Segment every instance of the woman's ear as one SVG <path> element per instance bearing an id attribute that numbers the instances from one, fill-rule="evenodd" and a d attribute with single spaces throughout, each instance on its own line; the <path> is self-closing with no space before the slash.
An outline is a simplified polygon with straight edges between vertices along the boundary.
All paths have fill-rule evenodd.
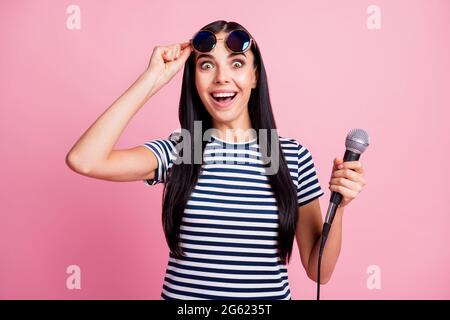
<path id="1" fill-rule="evenodd" d="M 256 88 L 259 77 L 259 70 L 256 65 L 254 72 L 255 72 L 255 79 L 252 85 L 253 90 L 254 89 Z"/>

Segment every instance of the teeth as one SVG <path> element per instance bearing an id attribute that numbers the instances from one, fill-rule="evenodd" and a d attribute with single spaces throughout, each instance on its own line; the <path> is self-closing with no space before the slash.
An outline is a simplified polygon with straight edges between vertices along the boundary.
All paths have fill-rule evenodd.
<path id="1" fill-rule="evenodd" d="M 237 93 L 233 93 L 229 92 L 231 93 L 215 93 L 211 94 L 214 95 L 212 96 L 216 98 L 219 97 L 231 97 L 235 95 Z"/>

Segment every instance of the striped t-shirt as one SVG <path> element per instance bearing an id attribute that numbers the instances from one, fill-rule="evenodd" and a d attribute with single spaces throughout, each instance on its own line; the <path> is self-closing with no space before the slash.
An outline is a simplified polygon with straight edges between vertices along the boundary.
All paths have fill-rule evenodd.
<path id="1" fill-rule="evenodd" d="M 204 150 L 201 173 L 184 211 L 180 232 L 180 244 L 186 256 L 178 260 L 170 253 L 160 299 L 218 299 L 222 300 L 237 299 L 291 300 L 291 295 L 286 264 L 279 260 L 277 246 L 278 208 L 267 175 L 262 174 L 265 169 L 256 139 L 241 143 L 227 142 L 213 135 Z M 293 182 L 297 189 L 297 200 L 299 207 L 323 195 L 318 179 L 312 157 L 308 149 L 300 144 L 294 139 L 279 137 L 280 142 Z M 143 144 L 154 153 L 158 161 L 155 179 L 142 180 L 148 187 L 164 182 L 177 154 L 175 147 L 178 141 L 171 137 L 167 139 L 152 140 Z"/>

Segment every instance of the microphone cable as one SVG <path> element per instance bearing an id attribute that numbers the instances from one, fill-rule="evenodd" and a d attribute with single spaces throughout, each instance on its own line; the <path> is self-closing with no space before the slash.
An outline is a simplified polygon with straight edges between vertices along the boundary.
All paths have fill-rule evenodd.
<path id="1" fill-rule="evenodd" d="M 319 252 L 318 263 L 317 282 L 317 300 L 320 300 L 320 273 L 322 256 L 326 241 L 331 227 L 331 223 L 324 223 L 322 232 L 321 241 Z"/>

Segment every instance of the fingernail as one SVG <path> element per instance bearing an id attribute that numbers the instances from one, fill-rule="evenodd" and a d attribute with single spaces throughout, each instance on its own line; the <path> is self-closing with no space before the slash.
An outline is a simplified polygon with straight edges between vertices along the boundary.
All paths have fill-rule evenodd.
<path id="1" fill-rule="evenodd" d="M 343 164 L 341 164 L 337 166 L 339 167 L 337 168 L 342 169 L 343 168 Z"/>

